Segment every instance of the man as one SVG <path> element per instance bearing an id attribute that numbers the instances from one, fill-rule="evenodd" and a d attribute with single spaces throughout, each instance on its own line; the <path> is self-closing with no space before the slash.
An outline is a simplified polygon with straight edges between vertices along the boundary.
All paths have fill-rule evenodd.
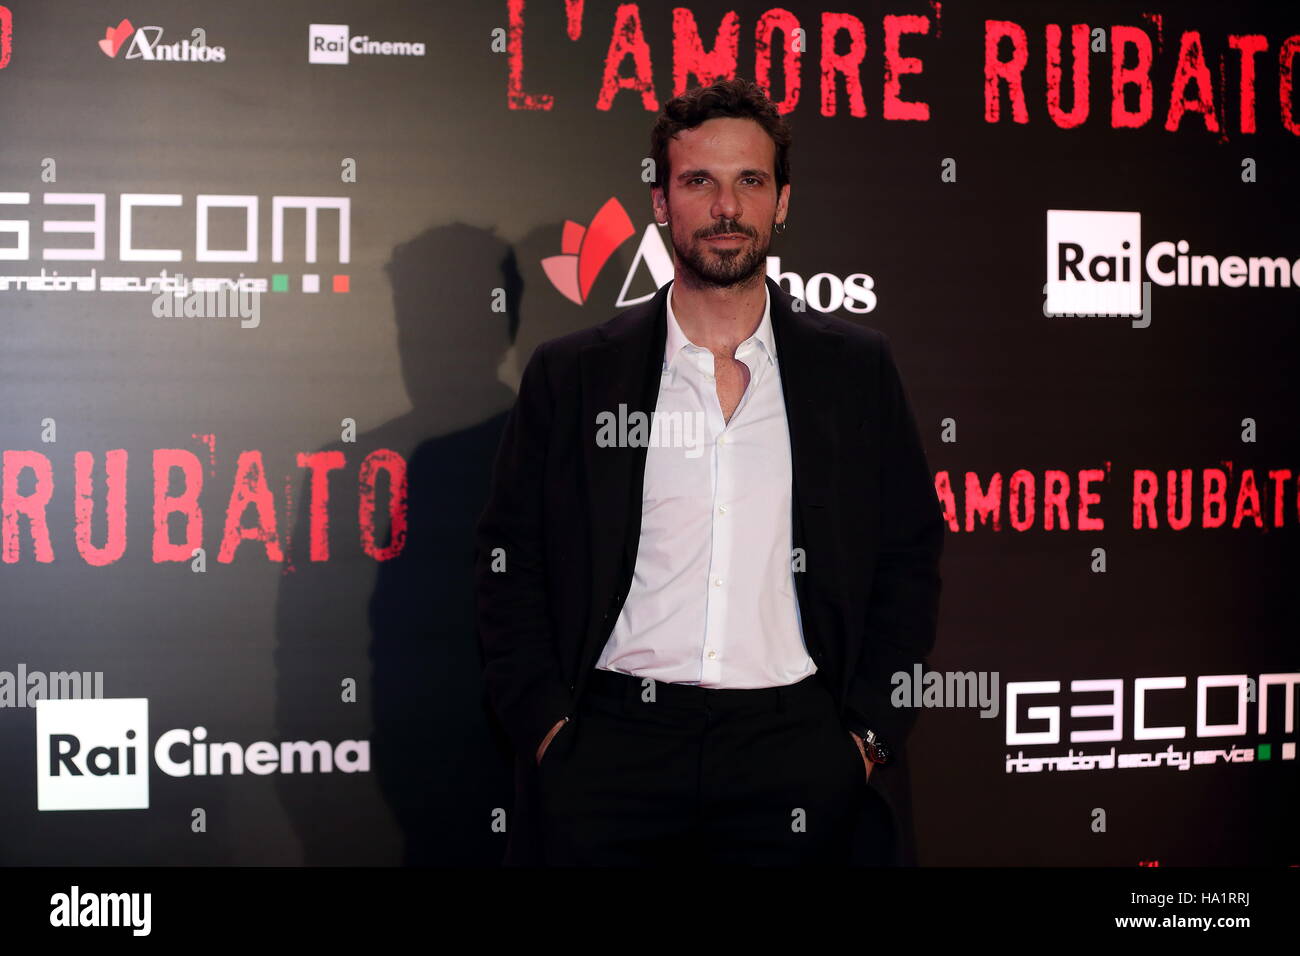
<path id="1" fill-rule="evenodd" d="M 757 85 L 736 79 L 688 92 L 665 105 L 652 134 L 653 208 L 675 251 L 675 278 L 651 300 L 599 326 L 544 343 L 531 357 L 503 437 L 487 506 L 478 524 L 477 603 L 488 696 L 517 750 L 517 800 L 506 862 L 593 865 L 702 863 L 791 864 L 847 862 L 855 825 L 870 798 L 884 813 L 872 826 L 892 847 L 888 861 L 906 860 L 906 780 L 878 783 L 896 772 L 916 713 L 891 706 L 892 675 L 923 661 L 935 639 L 943 524 L 918 432 L 884 334 L 808 310 L 764 275 L 772 233 L 784 231 L 789 205 L 789 129 Z"/>

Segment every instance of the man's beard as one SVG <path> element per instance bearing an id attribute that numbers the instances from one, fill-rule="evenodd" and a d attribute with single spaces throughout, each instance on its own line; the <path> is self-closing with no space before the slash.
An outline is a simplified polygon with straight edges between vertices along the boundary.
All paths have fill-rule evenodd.
<path id="1" fill-rule="evenodd" d="M 722 288 L 748 284 L 764 268 L 772 237 L 769 231 L 765 241 L 748 227 L 741 228 L 736 222 L 715 224 L 703 235 L 694 236 L 685 249 L 679 246 L 669 220 L 669 233 L 675 255 L 689 277 L 688 281 L 694 285 Z M 730 232 L 741 233 L 751 240 L 749 247 L 725 248 L 714 248 L 709 245 L 707 236 L 725 234 Z"/>

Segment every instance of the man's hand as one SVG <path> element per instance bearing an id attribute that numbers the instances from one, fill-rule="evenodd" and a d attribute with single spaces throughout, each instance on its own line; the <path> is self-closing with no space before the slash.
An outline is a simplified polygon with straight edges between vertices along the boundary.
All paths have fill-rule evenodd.
<path id="1" fill-rule="evenodd" d="M 866 778 L 868 781 L 875 763 L 866 755 L 864 740 L 853 731 L 849 731 L 851 736 L 857 745 L 860 753 L 866 766 Z"/>
<path id="2" fill-rule="evenodd" d="M 558 721 L 543 740 L 539 747 L 536 756 L 537 765 L 540 765 L 543 756 L 550 742 L 562 727 L 568 722 L 569 718 L 565 717 Z"/>

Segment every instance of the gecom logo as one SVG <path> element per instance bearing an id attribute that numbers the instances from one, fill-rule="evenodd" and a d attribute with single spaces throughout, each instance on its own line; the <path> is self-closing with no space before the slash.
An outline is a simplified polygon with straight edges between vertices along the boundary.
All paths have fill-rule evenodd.
<path id="1" fill-rule="evenodd" d="M 196 194 L 193 198 L 193 261 L 203 263 L 256 263 L 260 258 L 262 200 L 255 195 Z M 302 212 L 304 219 L 304 252 L 307 263 L 317 262 L 318 219 L 328 212 L 337 215 L 338 263 L 350 263 L 350 199 L 346 197 L 271 196 L 271 262 L 284 262 L 285 221 L 289 212 Z M 93 211 L 91 220 L 44 220 L 41 225 L 43 232 L 88 235 L 89 246 L 42 248 L 41 259 L 59 261 L 105 261 L 106 254 L 108 194 L 100 192 L 46 193 L 40 198 L 43 206 L 84 206 Z M 118 245 L 117 258 L 123 262 L 179 262 L 186 258 L 181 248 L 138 248 L 134 243 L 134 210 L 141 208 L 184 208 L 188 199 L 180 193 L 121 193 L 116 203 Z M 213 208 L 243 210 L 245 239 L 242 249 L 214 249 L 209 242 L 209 221 Z M 25 261 L 32 257 L 30 247 L 31 224 L 24 220 L 0 219 L 0 234 L 14 237 L 0 246 L 0 261 Z M 32 201 L 30 192 L 0 192 L 0 205 L 29 205 Z"/>
<path id="2" fill-rule="evenodd" d="M 1249 731 L 1248 705 L 1255 704 L 1257 734 L 1268 734 L 1270 688 L 1278 688 L 1284 708 L 1284 734 L 1295 733 L 1295 693 L 1300 684 L 1300 672 L 1261 673 L 1257 681 L 1245 674 L 1200 675 L 1195 678 L 1195 737 L 1204 738 L 1246 735 Z M 1061 680 L 1006 682 L 1006 745 L 1060 744 L 1062 707 L 1059 703 L 1031 705 L 1022 712 L 1029 721 L 1046 721 L 1046 728 L 1022 731 L 1020 697 L 1031 698 L 1061 694 Z M 1126 681 L 1122 678 L 1070 680 L 1070 693 L 1106 695 L 1102 702 L 1072 705 L 1067 709 L 1069 718 L 1106 718 L 1110 726 L 1092 726 L 1086 729 L 1070 729 L 1070 742 L 1118 741 L 1124 738 L 1125 693 Z M 1152 726 L 1147 723 L 1148 696 L 1161 692 L 1186 691 L 1189 678 L 1183 674 L 1132 679 L 1131 739 L 1137 741 L 1187 738 L 1188 726 Z M 1212 723 L 1209 715 L 1210 693 L 1217 690 L 1231 699 L 1233 718 L 1223 723 Z M 1294 759 L 1295 745 L 1292 741 L 1286 751 Z"/>
<path id="3" fill-rule="evenodd" d="M 309 29 L 309 46 L 308 55 L 309 63 L 346 65 L 349 61 L 349 54 L 372 55 L 425 56 L 425 46 L 424 42 L 386 41 L 374 41 L 364 35 L 349 38 L 350 25 L 328 24 L 310 24 Z"/>
<path id="4" fill-rule="evenodd" d="M 596 279 L 611 256 L 626 240 L 635 234 L 635 227 L 617 199 L 612 197 L 601 207 L 587 227 L 570 220 L 565 221 L 561 238 L 561 254 L 543 259 L 541 265 L 555 289 L 575 304 L 584 305 Z M 873 277 L 864 273 L 854 273 L 843 279 L 829 273 L 819 273 L 806 280 L 796 272 L 782 272 L 780 256 L 768 256 L 766 273 L 793 295 L 818 312 L 833 312 L 840 309 L 859 314 L 870 312 L 877 305 Z M 667 247 L 656 225 L 650 223 L 645 229 L 614 306 L 621 308 L 648 301 L 655 293 L 629 298 L 628 291 L 641 265 L 645 265 L 657 289 L 674 279 L 674 266 Z"/>
<path id="5" fill-rule="evenodd" d="M 44 700 L 37 702 L 37 810 L 149 809 L 148 698 L 95 700 Z M 208 742 L 205 727 L 171 729 L 158 737 L 153 750 L 154 761 L 162 772 L 173 777 L 285 773 L 369 772 L 369 741 L 346 739 L 333 746 L 326 741 L 257 741 L 247 746 L 232 742 Z"/>
<path id="6" fill-rule="evenodd" d="M 1300 286 L 1300 259 L 1263 256 L 1225 256 L 1192 254 L 1188 240 L 1162 240 L 1151 245 L 1142 261 L 1141 214 L 1136 212 L 1068 210 L 1047 210 L 1047 271 L 1045 315 L 1135 316 L 1143 312 L 1142 294 L 1143 266 L 1147 280 L 1160 287 L 1283 287 Z"/>
<path id="7" fill-rule="evenodd" d="M 125 58 L 161 61 L 214 63 L 224 62 L 226 58 L 225 48 L 220 46 L 207 46 L 203 29 L 197 28 L 192 32 L 191 38 L 168 44 L 162 44 L 163 27 L 156 26 L 143 26 L 136 29 L 127 18 L 123 18 L 116 27 L 110 27 L 106 29 L 104 38 L 98 41 L 99 48 L 107 57 L 116 58 L 120 49 L 129 37 L 130 43 Z"/>

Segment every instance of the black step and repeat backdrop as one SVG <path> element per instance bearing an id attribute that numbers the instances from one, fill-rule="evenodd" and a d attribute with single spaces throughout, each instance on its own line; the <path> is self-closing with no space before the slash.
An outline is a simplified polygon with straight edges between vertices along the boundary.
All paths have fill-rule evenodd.
<path id="1" fill-rule="evenodd" d="M 1293 4 L 918 2 L 620 3 L 573 0 L 390 3 L 5 0 L 0 18 L 0 861 L 10 864 L 499 864 L 513 806 L 510 754 L 483 701 L 471 609 L 470 548 L 495 449 L 523 365 L 539 341 L 602 321 L 672 278 L 671 252 L 652 219 L 643 163 L 656 110 L 684 87 L 735 74 L 758 79 L 794 128 L 790 227 L 773 245 L 768 272 L 810 306 L 888 333 L 910 394 L 948 521 L 939 645 L 924 667 L 899 678 L 899 704 L 924 708 L 909 749 L 920 864 L 1300 865 L 1297 794 L 1300 256 L 1300 13 Z"/>

